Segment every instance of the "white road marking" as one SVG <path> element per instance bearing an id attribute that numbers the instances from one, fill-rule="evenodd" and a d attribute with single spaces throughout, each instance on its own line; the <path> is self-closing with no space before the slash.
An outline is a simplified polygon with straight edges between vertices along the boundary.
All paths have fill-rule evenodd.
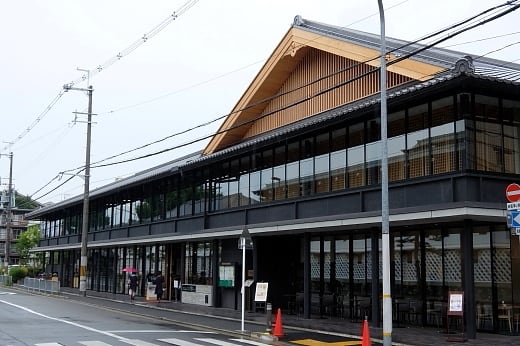
<path id="1" fill-rule="evenodd" d="M 253 340 L 245 339 L 231 339 L 229 340 L 235 341 L 252 345 L 259 346 L 266 346 L 266 344 L 264 343 L 258 342 Z"/>
<path id="2" fill-rule="evenodd" d="M 125 339 L 120 341 L 127 343 L 134 346 L 159 346 L 159 345 L 140 340 L 134 339 Z"/>
<path id="3" fill-rule="evenodd" d="M 63 323 L 68 324 L 80 328 L 114 338 L 122 342 L 126 342 L 132 344 L 127 342 L 132 340 L 116 335 L 116 334 L 104 331 L 74 322 L 54 317 L 43 314 L 20 305 L 9 302 L 0 299 L 0 302 L 17 308 L 36 315 L 44 318 Z M 64 346 L 60 344 L 50 343 L 48 344 L 42 344 L 36 346 Z M 136 346 L 149 346 L 147 345 L 141 345 L 133 344 Z M 156 346 L 158 345 L 150 344 L 152 346 Z"/>
<path id="4" fill-rule="evenodd" d="M 208 334 L 216 334 L 215 332 L 207 331 L 186 330 L 169 330 L 164 329 L 160 330 L 111 330 L 106 332 L 117 333 L 189 333 Z"/>
<path id="5" fill-rule="evenodd" d="M 36 346 L 65 346 L 63 345 L 62 344 L 53 342 L 54 343 L 40 343 L 34 345 Z"/>
<path id="6" fill-rule="evenodd" d="M 87 346 L 110 346 L 112 345 L 99 341 L 78 341 L 78 343 Z"/>
<path id="7" fill-rule="evenodd" d="M 159 341 L 167 343 L 172 345 L 183 346 L 202 346 L 202 345 L 188 341 L 180 339 L 174 338 L 170 338 L 168 339 L 158 339 Z"/>
<path id="8" fill-rule="evenodd" d="M 204 342 L 213 344 L 221 346 L 237 346 L 237 344 L 221 340 L 208 338 L 196 338 L 195 340 L 203 341 Z"/>

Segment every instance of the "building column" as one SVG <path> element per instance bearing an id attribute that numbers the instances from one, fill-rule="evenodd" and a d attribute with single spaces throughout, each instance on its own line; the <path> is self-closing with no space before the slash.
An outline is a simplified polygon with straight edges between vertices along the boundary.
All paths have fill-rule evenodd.
<path id="1" fill-rule="evenodd" d="M 463 233 L 461 236 L 461 244 L 463 268 L 462 267 L 464 299 L 464 312 L 466 323 L 466 334 L 469 339 L 476 339 L 475 296 L 474 271 L 473 260 L 473 239 L 472 224 L 471 220 L 465 220 Z"/>

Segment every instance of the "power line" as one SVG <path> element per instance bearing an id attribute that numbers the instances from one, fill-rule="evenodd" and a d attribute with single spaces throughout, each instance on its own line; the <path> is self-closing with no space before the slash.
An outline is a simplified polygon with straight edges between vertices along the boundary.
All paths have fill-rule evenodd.
<path id="1" fill-rule="evenodd" d="M 188 142 L 152 153 L 128 159 L 110 163 L 100 164 L 102 162 L 129 153 L 138 149 L 133 149 L 124 153 L 115 155 L 105 159 L 98 161 L 92 165 L 92 168 L 100 168 L 134 161 L 154 156 L 176 149 L 187 146 L 214 136 L 246 125 L 250 123 L 271 115 L 277 112 L 284 110 L 328 92 L 352 82 L 372 73 L 376 72 L 380 69 L 374 66 L 374 69 L 335 85 L 320 91 L 283 107 L 225 129 L 212 134 L 188 141 Z M 497 19 L 509 13 L 518 9 L 520 5 L 515 6 L 479 22 L 452 33 L 430 44 L 424 46 L 395 59 L 387 64 L 391 65 L 415 55 L 423 51 L 431 48 L 438 44 L 476 27 Z M 425 37 L 430 38 L 467 23 L 476 18 L 495 9 L 508 5 L 518 1 L 510 1 L 506 3 L 487 10 L 477 15 Z M 277 94 L 247 107 L 217 118 L 221 119 L 232 114 L 276 98 L 281 96 Z M 311 85 L 316 82 L 352 68 L 352 66 L 347 68 L 317 79 L 305 85 L 287 92 L 292 92 L 306 86 Z M 167 137 L 168 138 L 187 132 L 205 125 L 202 124 Z M 393 49 L 391 52 L 395 51 L 419 42 L 415 41 L 406 44 L 401 47 Z M 357 64 L 355 65 L 364 64 L 378 58 L 376 57 Z M 158 142 L 156 141 L 140 147 L 142 148 Z"/>
<path id="2" fill-rule="evenodd" d="M 243 126 L 278 112 L 292 107 L 340 87 L 373 73 L 377 72 L 380 68 L 374 67 L 374 69 L 328 88 L 318 91 L 314 95 L 308 96 L 283 107 L 228 128 L 218 131 L 214 134 L 208 135 L 198 139 L 192 140 L 180 145 L 169 148 L 153 153 L 130 159 L 102 165 L 93 165 L 93 168 L 105 167 L 112 165 L 130 162 L 136 160 L 153 156 L 198 142 Z M 482 21 L 448 35 L 414 51 L 393 60 L 387 63 L 388 66 L 392 65 L 433 47 L 464 32 L 471 30 L 478 26 L 486 24 L 520 8 L 520 4 L 515 6 Z M 181 132 L 185 133 L 201 126 L 200 126 Z M 102 162 L 106 160 L 101 160 L 96 163 Z M 430 35 L 427 37 L 432 37 L 435 35 Z M 231 113 L 223 117 L 227 117 Z M 265 99 L 260 102 L 265 102 Z M 270 100 L 274 98 L 267 98 Z M 392 51 L 398 50 L 397 48 Z M 488 12 L 489 10 L 484 11 Z M 446 29 L 441 30 L 445 31 Z M 316 81 L 311 82 L 315 83 Z"/>
<path id="3" fill-rule="evenodd" d="M 210 79 L 199 82 L 183 88 L 154 97 L 150 99 L 146 100 L 130 105 L 124 106 L 111 110 L 97 113 L 101 115 L 105 114 L 114 113 L 123 110 L 140 106 L 144 104 L 150 103 L 158 100 L 189 89 L 200 86 L 213 81 L 237 72 L 246 69 L 259 63 L 266 60 L 262 59 L 229 72 L 220 75 Z M 347 25 L 340 28 L 347 28 L 374 16 L 378 14 L 377 12 L 353 22 Z M 311 43 L 323 37 L 318 34 L 315 39 L 309 39 L 301 45 Z M 389 10 L 401 5 L 409 0 L 405 0 L 389 7 L 385 10 Z M 216 119 L 220 121 L 220 117 Z"/>
<path id="4" fill-rule="evenodd" d="M 178 9 L 140 38 L 101 65 L 99 65 L 91 70 L 86 71 L 80 78 L 67 84 L 71 87 L 86 80 L 91 76 L 96 75 L 131 53 L 159 33 L 172 22 L 196 4 L 199 0 L 189 0 Z M 3 152 L 7 150 L 26 135 L 44 118 L 63 95 L 65 91 L 61 90 L 58 94 L 41 114 L 37 116 L 34 122 L 29 126 L 8 145 L 3 148 L 1 152 Z"/>

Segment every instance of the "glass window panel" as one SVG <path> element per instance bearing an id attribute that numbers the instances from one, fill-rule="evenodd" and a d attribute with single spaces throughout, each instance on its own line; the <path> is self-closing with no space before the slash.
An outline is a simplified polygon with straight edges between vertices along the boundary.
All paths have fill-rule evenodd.
<path id="1" fill-rule="evenodd" d="M 273 156 L 273 151 L 274 150 L 270 149 L 263 152 L 262 159 L 262 165 L 263 169 L 261 172 L 261 189 L 260 202 L 268 202 L 273 200 Z"/>
<path id="2" fill-rule="evenodd" d="M 250 191 L 249 193 L 251 204 L 259 203 L 260 201 L 260 171 L 255 171 L 257 172 L 251 172 L 250 175 Z"/>
<path id="3" fill-rule="evenodd" d="M 475 226 L 473 234 L 473 265 L 475 289 L 475 299 L 477 314 L 477 329 L 492 329 L 493 325 L 491 318 L 492 310 L 492 259 L 491 234 L 489 226 Z"/>
<path id="4" fill-rule="evenodd" d="M 273 179 L 274 197 L 275 200 L 281 200 L 287 198 L 286 193 L 286 178 L 285 155 L 285 149 L 287 148 L 283 145 L 275 148 L 273 174 L 272 181 Z"/>
<path id="5" fill-rule="evenodd" d="M 249 194 L 250 189 L 249 178 L 248 166 L 249 162 L 249 158 L 248 157 L 246 158 L 242 158 L 241 161 L 241 169 L 242 173 L 241 173 L 239 182 L 240 196 L 240 205 L 249 205 L 250 201 Z"/>
<path id="6" fill-rule="evenodd" d="M 137 200 L 132 202 L 131 217 L 130 223 L 133 224 L 139 224 L 140 222 L 140 216 L 139 218 L 140 213 L 139 210 L 140 212 L 141 201 L 139 200 Z"/>
<path id="7" fill-rule="evenodd" d="M 230 165 L 229 174 L 230 175 L 229 180 L 229 207 L 236 207 L 240 205 L 239 200 L 239 180 L 240 170 L 239 161 L 240 160 L 236 159 L 231 161 Z"/>
<path id="8" fill-rule="evenodd" d="M 300 196 L 306 196 L 310 195 L 314 193 L 314 157 L 313 159 L 314 152 L 314 148 L 313 137 L 302 140 L 301 144 L 301 148 L 300 173 Z"/>
<path id="9" fill-rule="evenodd" d="M 454 112 L 453 97 L 447 97 L 442 99 L 432 102 L 432 116 L 431 141 L 432 151 L 433 173 L 436 174 L 454 171 L 456 168 L 457 151 L 456 146 L 454 119 Z"/>
<path id="10" fill-rule="evenodd" d="M 501 124 L 497 121 L 498 113 L 498 98 L 481 95 L 475 95 L 475 135 L 476 157 L 476 169 L 482 171 L 499 172 L 503 172 L 503 152 L 502 131 Z"/>
<path id="11" fill-rule="evenodd" d="M 353 266 L 353 285 L 354 283 L 353 292 L 353 296 L 368 296 L 370 291 L 367 286 L 369 278 L 368 273 L 368 257 L 366 245 L 366 240 L 364 234 L 358 234 L 353 240 L 353 257 L 354 261 Z"/>
<path id="12" fill-rule="evenodd" d="M 164 219 L 164 193 L 157 191 L 156 191 L 153 196 L 153 204 L 152 221 L 156 221 Z"/>
<path id="13" fill-rule="evenodd" d="M 449 228 L 445 234 L 443 248 L 444 246 L 444 275 L 446 291 L 453 291 L 462 290 L 462 274 L 461 267 L 462 263 L 460 233 L 464 230 L 461 228 Z"/>
<path id="14" fill-rule="evenodd" d="M 126 201 L 122 204 L 121 209 L 121 218 L 122 222 L 121 223 L 123 226 L 126 225 L 130 224 L 130 209 L 131 205 L 129 201 Z"/>
<path id="15" fill-rule="evenodd" d="M 381 175 L 381 145 L 380 136 L 381 132 L 380 127 L 380 119 L 373 119 L 368 122 L 368 127 L 367 131 L 368 135 L 368 140 L 366 146 L 366 157 L 367 177 L 368 177 L 367 184 L 375 184 L 380 183 Z"/>
<path id="16" fill-rule="evenodd" d="M 340 128 L 340 129 L 332 131 L 331 146 L 330 164 L 331 188 L 332 191 L 345 189 L 346 185 L 345 183 L 346 165 L 346 128 Z"/>
<path id="17" fill-rule="evenodd" d="M 272 176 L 274 191 L 274 196 L 275 200 L 281 200 L 286 198 L 286 188 L 285 184 L 286 180 L 285 175 L 285 165 L 280 165 L 282 166 L 278 166 L 274 167 L 273 172 L 273 178 Z"/>
<path id="18" fill-rule="evenodd" d="M 316 155 L 314 165 L 315 163 L 315 185 L 316 193 L 329 192 L 329 163 L 329 154 L 330 150 L 329 145 L 329 132 L 316 136 Z"/>
<path id="19" fill-rule="evenodd" d="M 504 167 L 504 172 L 507 173 L 520 174 L 520 136 L 519 132 L 520 122 L 520 101 L 509 100 L 505 99 L 503 102 L 503 110 L 504 118 L 509 120 L 504 123 Z"/>
<path id="20" fill-rule="evenodd" d="M 175 191 L 168 191 L 166 195 L 166 218 L 173 218 L 177 217 L 178 205 L 178 199 L 177 192 Z"/>
<path id="21" fill-rule="evenodd" d="M 193 203 L 193 213 L 195 214 L 199 214 L 204 212 L 204 184 L 200 184 L 195 186 L 193 192 L 194 190 Z"/>
<path id="22" fill-rule="evenodd" d="M 268 202 L 273 200 L 273 187 L 275 182 L 273 180 L 273 171 L 272 166 L 261 171 L 261 190 L 260 201 L 263 202 Z"/>
<path id="23" fill-rule="evenodd" d="M 388 177 L 389 181 L 405 180 L 406 147 L 405 126 L 405 112 L 403 111 L 388 114 L 388 129 L 387 133 L 388 137 L 387 145 L 388 157 Z"/>
<path id="24" fill-rule="evenodd" d="M 407 137 L 408 173 L 410 178 L 425 176 L 430 174 L 430 152 L 429 137 L 428 114 L 428 104 L 424 104 L 415 107 L 409 108 L 408 112 L 407 125 L 408 130 Z"/>
<path id="25" fill-rule="evenodd" d="M 442 258 L 442 231 L 439 229 L 434 229 L 426 233 L 424 243 L 425 241 L 426 281 L 426 295 L 428 302 L 430 308 L 434 308 L 436 304 L 445 300 L 443 288 L 444 280 L 444 270 Z"/>
<path id="26" fill-rule="evenodd" d="M 348 186 L 352 187 L 365 186 L 365 174 L 364 170 L 365 160 L 364 133 L 364 123 L 349 125 L 348 147 L 347 152 L 347 162 Z"/>
<path id="27" fill-rule="evenodd" d="M 335 239 L 335 273 L 336 279 L 339 283 L 339 287 L 335 288 L 338 290 L 337 292 L 341 297 L 345 305 L 347 299 L 350 275 L 349 274 L 349 239 Z M 344 311 L 344 315 L 348 312 Z"/>
<path id="28" fill-rule="evenodd" d="M 320 254 L 320 242 L 319 238 L 313 238 L 310 242 L 310 263 L 311 271 L 310 275 L 311 279 L 311 292 L 315 294 L 320 292 L 320 279 L 321 275 Z"/>
<path id="29" fill-rule="evenodd" d="M 111 228 L 112 224 L 113 210 L 112 205 L 108 204 L 105 208 L 104 216 L 105 214 L 103 229 L 107 229 Z"/>
<path id="30" fill-rule="evenodd" d="M 511 268 L 510 241 L 511 237 L 510 232 L 506 227 L 498 227 L 492 234 L 492 245 L 494 249 L 493 255 L 494 273 L 494 280 L 497 290 L 497 298 L 499 303 L 511 304 L 512 302 Z"/>
<path id="31" fill-rule="evenodd" d="M 400 239 L 401 245 L 401 274 L 402 278 L 401 285 L 401 292 L 402 296 L 418 296 L 419 294 L 418 288 L 420 283 L 419 280 L 421 276 L 420 234 L 419 230 L 411 232 L 403 232 Z"/>
<path id="32" fill-rule="evenodd" d="M 299 176 L 299 142 L 292 142 L 288 144 L 287 159 L 288 160 L 286 172 L 287 176 L 287 197 L 290 198 L 298 197 L 300 195 Z"/>

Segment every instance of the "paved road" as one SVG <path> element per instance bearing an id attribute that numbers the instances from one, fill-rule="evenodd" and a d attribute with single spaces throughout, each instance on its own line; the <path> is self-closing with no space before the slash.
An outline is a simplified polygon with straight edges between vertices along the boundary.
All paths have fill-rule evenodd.
<path id="1" fill-rule="evenodd" d="M 62 292 L 61 298 L 46 297 L 50 301 L 61 299 L 69 300 L 77 304 L 85 304 L 144 317 L 151 317 L 166 323 L 173 322 L 186 328 L 195 326 L 202 328 L 209 326 L 211 330 L 230 337 L 244 336 L 239 330 L 241 325 L 240 312 L 232 309 L 212 308 L 177 302 L 169 302 L 165 301 L 160 303 L 147 302 L 142 299 L 132 302 L 125 296 L 99 292 L 87 292 L 87 297 L 79 296 L 77 288 Z M 300 316 L 284 314 L 283 323 L 285 336 L 275 343 L 279 345 L 327 346 L 340 346 L 360 343 L 362 328 L 362 323 L 353 323 L 345 319 L 306 319 Z M 405 326 L 405 328 L 394 328 L 392 336 L 393 345 L 440 346 L 451 346 L 455 344 L 449 340 L 445 332 L 437 328 L 426 328 L 415 326 Z M 483 333 L 479 333 L 476 339 L 468 339 L 463 345 L 470 346 L 499 346 L 520 345 L 520 335 L 507 335 Z M 258 339 L 258 335 L 262 337 L 261 342 L 268 342 L 263 338 L 266 327 L 266 319 L 263 313 L 246 313 L 245 329 Z M 380 345 L 382 329 L 370 324 L 370 333 L 373 345 Z M 21 291 L 18 289 L 13 292 Z"/>

